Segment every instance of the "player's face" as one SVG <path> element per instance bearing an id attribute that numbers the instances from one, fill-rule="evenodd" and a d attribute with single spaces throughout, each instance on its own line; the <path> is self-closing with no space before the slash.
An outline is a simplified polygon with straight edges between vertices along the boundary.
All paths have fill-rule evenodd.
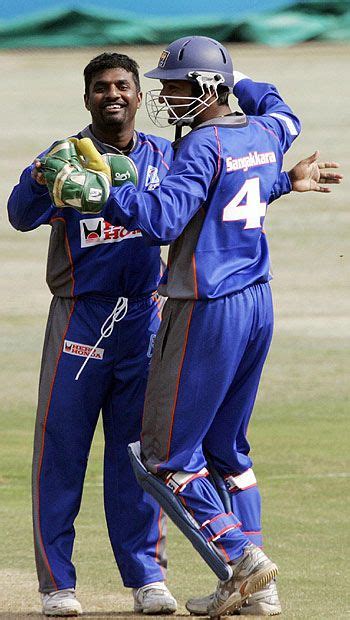
<path id="1" fill-rule="evenodd" d="M 161 82 L 162 84 L 162 88 L 159 95 L 159 102 L 164 103 L 166 97 L 167 104 L 170 106 L 168 110 L 169 120 L 175 118 L 171 108 L 174 107 L 179 117 L 189 110 L 191 104 L 188 97 L 192 97 L 193 86 L 191 82 L 183 80 L 165 80 Z"/>
<path id="2" fill-rule="evenodd" d="M 110 129 L 114 126 L 118 129 L 126 129 L 128 126 L 133 127 L 136 113 L 141 104 L 142 94 L 137 89 L 132 73 L 120 68 L 111 68 L 103 71 L 95 75 L 90 83 L 89 93 L 84 95 L 85 106 L 90 111 L 93 121 L 101 130 L 106 129 Z"/>

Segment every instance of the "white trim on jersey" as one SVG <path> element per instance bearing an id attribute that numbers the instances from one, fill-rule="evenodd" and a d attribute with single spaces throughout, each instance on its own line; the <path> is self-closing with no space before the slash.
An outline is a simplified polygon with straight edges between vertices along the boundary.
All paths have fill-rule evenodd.
<path id="1" fill-rule="evenodd" d="M 289 117 L 279 113 L 271 113 L 270 116 L 273 117 L 277 118 L 285 122 L 289 131 L 290 134 L 295 136 L 299 133 L 296 127 L 293 122 Z"/>
<path id="2" fill-rule="evenodd" d="M 234 86 L 240 82 L 241 80 L 246 79 L 251 79 L 246 75 L 238 71 L 234 71 L 233 73 L 234 79 Z"/>

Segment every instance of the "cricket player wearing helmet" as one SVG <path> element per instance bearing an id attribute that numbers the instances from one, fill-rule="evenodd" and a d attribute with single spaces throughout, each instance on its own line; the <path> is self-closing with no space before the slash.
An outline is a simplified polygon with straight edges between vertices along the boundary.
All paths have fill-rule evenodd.
<path id="1" fill-rule="evenodd" d="M 139 192 L 129 183 L 111 190 L 106 206 L 109 216 L 132 229 L 137 227 L 154 243 L 171 243 L 168 268 L 159 289 L 167 297 L 162 324 L 156 340 L 146 395 L 141 444 L 143 462 L 149 471 L 161 478 L 190 512 L 204 539 L 213 544 L 234 573 L 227 581 L 219 583 L 214 595 L 206 602 L 205 612 L 214 617 L 241 608 L 252 593 L 264 591 L 268 597 L 278 567 L 261 551 L 260 496 L 252 466 L 246 434 L 264 364 L 272 338 L 273 312 L 269 281 L 271 277 L 267 241 L 263 226 L 272 189 L 280 174 L 284 154 L 300 132 L 300 123 L 272 85 L 254 82 L 242 74 L 233 73 L 232 61 L 226 49 L 219 42 L 203 37 L 187 37 L 174 42 L 163 52 L 157 68 L 145 75 L 161 80 L 162 91 L 149 95 L 152 116 L 159 125 L 162 119 L 175 125 L 188 124 L 193 130 L 178 143 L 174 161 L 160 187 L 153 192 Z M 218 492 L 208 478 L 206 454 L 225 483 L 231 502 L 231 512 L 227 513 Z M 234 91 L 244 114 L 232 114 L 228 104 L 228 94 Z M 276 614 L 280 611 L 276 593 L 274 604 Z"/>

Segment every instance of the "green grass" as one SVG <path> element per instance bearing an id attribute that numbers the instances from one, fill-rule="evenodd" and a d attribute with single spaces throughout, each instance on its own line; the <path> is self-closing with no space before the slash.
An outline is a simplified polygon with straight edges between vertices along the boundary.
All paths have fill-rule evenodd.
<path id="1" fill-rule="evenodd" d="M 346 605 L 346 585 L 349 574 L 346 546 L 349 542 L 348 512 L 345 504 L 348 500 L 349 474 L 347 425 L 349 409 L 344 386 L 339 387 L 337 377 L 346 355 L 342 341 L 336 347 L 334 342 L 326 343 L 323 349 L 319 339 L 298 340 L 281 334 L 275 341 L 249 431 L 256 471 L 263 494 L 265 547 L 280 567 L 279 589 L 286 618 L 347 618 L 349 609 Z M 10 567 L 25 578 L 34 576 L 31 537 L 30 491 L 30 467 L 34 411 L 27 407 L 9 410 L 2 417 L 0 469 L 1 517 L 2 521 L 0 573 Z M 113 597 L 117 597 L 119 610 L 129 610 L 131 603 L 122 586 L 107 538 L 102 505 L 102 467 L 103 435 L 99 425 L 95 437 L 87 474 L 82 508 L 76 524 L 77 536 L 74 555 L 78 574 L 78 585 L 86 610 L 99 614 L 99 605 L 106 612 L 116 611 Z M 168 539 L 169 571 L 169 585 L 179 599 L 181 613 L 185 612 L 183 604 L 188 596 L 207 592 L 214 586 L 215 578 L 179 532 L 170 526 Z M 37 609 L 34 591 L 28 611 Z"/>

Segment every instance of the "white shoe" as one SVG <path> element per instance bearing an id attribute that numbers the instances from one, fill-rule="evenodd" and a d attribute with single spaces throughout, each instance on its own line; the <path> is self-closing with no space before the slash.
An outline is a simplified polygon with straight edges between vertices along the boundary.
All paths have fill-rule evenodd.
<path id="1" fill-rule="evenodd" d="M 273 616 L 281 614 L 282 611 L 279 599 L 275 580 L 272 580 L 266 587 L 250 596 L 245 602 L 239 611 L 227 612 L 227 615 L 240 615 L 269 616 Z M 187 610 L 193 615 L 197 615 L 204 616 L 208 615 L 208 609 L 214 598 L 214 593 L 205 597 L 189 599 L 186 604 Z"/>
<path id="2" fill-rule="evenodd" d="M 133 589 L 134 605 L 134 611 L 139 613 L 150 614 L 155 614 L 159 613 L 164 614 L 169 614 L 174 613 L 177 609 L 177 603 L 175 599 L 171 594 L 164 582 L 153 582 L 137 589 Z"/>
<path id="3" fill-rule="evenodd" d="M 218 585 L 213 598 L 208 607 L 208 614 L 212 617 L 217 617 L 241 608 L 250 595 L 261 590 L 277 575 L 278 571 L 277 567 L 256 545 L 250 544 L 245 547 L 243 555 L 238 561 L 232 562 L 233 576 L 227 582 L 219 581 Z"/>
<path id="4" fill-rule="evenodd" d="M 49 593 L 42 593 L 42 613 L 47 616 L 60 616 L 62 617 L 77 616 L 82 614 L 82 608 L 75 595 L 75 591 L 72 587 L 71 589 L 65 589 L 59 590 Z"/>
<path id="5" fill-rule="evenodd" d="M 275 580 L 272 580 L 265 588 L 253 594 L 248 598 L 239 612 L 239 615 L 272 616 L 278 615 L 282 613 L 282 610 L 278 595 L 277 588 Z"/>

